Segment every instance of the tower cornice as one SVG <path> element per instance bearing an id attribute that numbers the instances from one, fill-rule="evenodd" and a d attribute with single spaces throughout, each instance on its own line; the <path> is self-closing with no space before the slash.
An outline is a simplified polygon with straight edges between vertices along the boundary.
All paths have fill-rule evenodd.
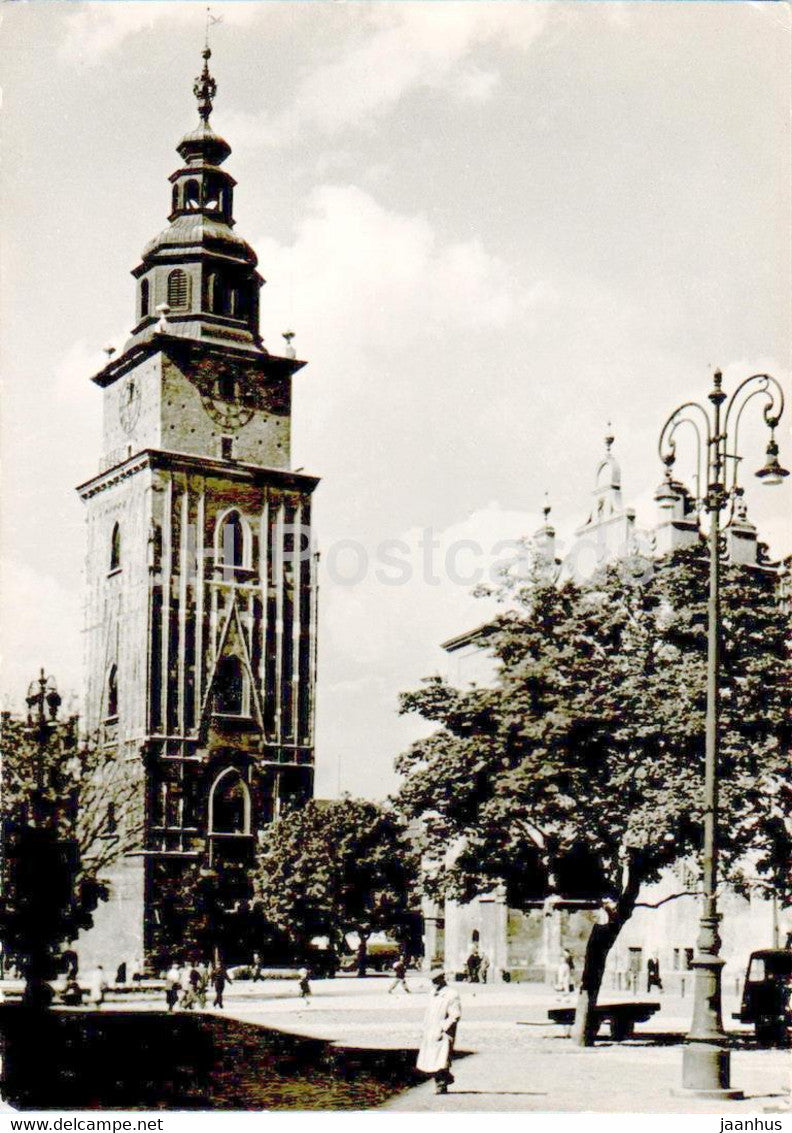
<path id="1" fill-rule="evenodd" d="M 112 384 L 147 358 L 160 353 L 173 360 L 198 355 L 202 357 L 215 357 L 219 360 L 235 360 L 248 366 L 255 367 L 272 377 L 289 377 L 306 365 L 305 361 L 271 354 L 265 350 L 242 344 L 211 343 L 200 339 L 157 331 L 149 339 L 131 346 L 91 378 L 94 383 L 103 388 Z"/>
<path id="2" fill-rule="evenodd" d="M 160 449 L 146 449 L 79 485 L 76 490 L 83 500 L 87 500 L 120 482 L 146 469 L 176 471 L 206 476 L 217 476 L 230 481 L 275 487 L 299 492 L 304 495 L 313 493 L 320 481 L 318 477 L 302 473 L 239 462 L 233 462 Z"/>

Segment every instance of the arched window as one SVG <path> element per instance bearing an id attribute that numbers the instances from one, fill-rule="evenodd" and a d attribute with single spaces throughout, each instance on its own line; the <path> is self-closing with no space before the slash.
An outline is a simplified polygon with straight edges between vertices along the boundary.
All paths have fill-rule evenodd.
<path id="1" fill-rule="evenodd" d="M 216 669 L 214 681 L 214 712 L 223 715 L 240 716 L 246 714 L 248 694 L 246 671 L 240 658 L 235 656 L 229 656 L 221 659 Z"/>
<path id="2" fill-rule="evenodd" d="M 172 211 L 174 212 L 178 210 L 179 206 L 179 188 L 178 184 L 174 184 L 172 192 Z"/>
<path id="3" fill-rule="evenodd" d="M 184 308 L 188 306 L 189 292 L 189 280 L 187 274 L 181 269 L 176 269 L 168 275 L 167 296 L 168 305 L 173 309 Z"/>
<path id="4" fill-rule="evenodd" d="M 150 285 L 148 279 L 142 279 L 140 286 L 140 315 L 141 319 L 147 317 L 150 312 Z"/>
<path id="5" fill-rule="evenodd" d="M 247 786 L 237 771 L 229 768 L 219 776 L 211 789 L 209 801 L 209 834 L 246 835 L 250 833 L 250 796 Z"/>
<path id="6" fill-rule="evenodd" d="M 248 533 L 239 513 L 231 510 L 224 518 L 218 533 L 219 537 L 216 549 L 216 561 L 225 568 L 232 571 L 236 568 L 243 568 L 246 564 L 246 537 Z"/>
<path id="7" fill-rule="evenodd" d="M 118 716 L 118 694 L 117 671 L 117 667 L 114 663 L 110 669 L 107 680 L 107 718 L 113 718 Z"/>
<path id="8" fill-rule="evenodd" d="M 184 186 L 184 207 L 191 210 L 197 210 L 200 206 L 200 186 L 197 180 L 188 180 Z"/>
<path id="9" fill-rule="evenodd" d="M 214 178 L 207 178 L 204 182 L 204 206 L 213 211 L 219 209 L 220 197 L 219 186 L 217 182 Z"/>
<path id="10" fill-rule="evenodd" d="M 217 313 L 220 312 L 222 301 L 222 290 L 220 280 L 218 274 L 214 272 L 208 276 L 207 285 L 207 309 L 211 312 Z"/>
<path id="11" fill-rule="evenodd" d="M 110 562 L 110 571 L 114 571 L 120 569 L 121 563 L 121 538 L 120 525 L 116 522 L 113 527 L 111 537 Z"/>

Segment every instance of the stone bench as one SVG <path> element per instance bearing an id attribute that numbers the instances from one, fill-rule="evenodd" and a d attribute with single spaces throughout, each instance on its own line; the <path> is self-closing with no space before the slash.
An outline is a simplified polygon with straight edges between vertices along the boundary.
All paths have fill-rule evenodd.
<path id="1" fill-rule="evenodd" d="M 595 1027 L 594 1032 L 596 1037 L 604 1021 L 608 1023 L 611 1036 L 614 1041 L 620 1041 L 632 1037 L 636 1023 L 648 1021 L 660 1008 L 660 1004 L 655 1002 L 630 1002 L 624 1003 L 597 1005 L 592 1012 Z M 575 1007 L 569 1006 L 548 1009 L 548 1017 L 552 1022 L 571 1027 L 575 1017 Z"/>

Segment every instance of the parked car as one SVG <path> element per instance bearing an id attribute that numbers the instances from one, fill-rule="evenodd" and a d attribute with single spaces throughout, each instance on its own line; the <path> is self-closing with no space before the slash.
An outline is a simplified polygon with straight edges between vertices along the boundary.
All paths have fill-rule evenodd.
<path id="1" fill-rule="evenodd" d="M 740 1011 L 733 1016 L 745 1023 L 753 1023 L 758 1044 L 762 1046 L 781 1045 L 787 1041 L 792 1025 L 792 950 L 782 949 L 763 949 L 752 953 L 748 964 Z"/>
<path id="2" fill-rule="evenodd" d="M 403 947 L 396 942 L 386 941 L 374 941 L 368 943 L 366 954 L 366 971 L 378 973 L 390 972 L 403 951 Z M 344 972 L 355 972 L 358 967 L 358 958 L 355 952 L 343 959 L 341 967 Z"/>

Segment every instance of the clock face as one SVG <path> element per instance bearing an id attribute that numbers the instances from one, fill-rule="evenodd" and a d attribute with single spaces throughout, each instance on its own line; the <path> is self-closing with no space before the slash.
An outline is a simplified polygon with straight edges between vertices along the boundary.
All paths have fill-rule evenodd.
<path id="1" fill-rule="evenodd" d="M 224 431 L 233 432 L 243 427 L 253 416 L 259 406 L 259 398 L 257 388 L 241 368 L 228 365 L 219 367 L 215 364 L 208 370 L 203 371 L 200 376 L 199 389 L 204 409 L 213 421 Z"/>
<path id="2" fill-rule="evenodd" d="M 139 417 L 141 402 L 141 396 L 140 383 L 134 375 L 130 375 L 126 379 L 121 389 L 120 395 L 119 414 L 122 427 L 127 433 L 132 431 Z"/>
<path id="3" fill-rule="evenodd" d="M 257 414 L 283 416 L 289 413 L 289 389 L 287 381 L 274 383 L 263 380 L 259 369 L 246 367 L 244 363 L 218 357 L 214 355 L 199 360 L 186 367 L 186 375 L 198 390 L 204 410 L 214 423 L 225 433 L 237 432 Z"/>

